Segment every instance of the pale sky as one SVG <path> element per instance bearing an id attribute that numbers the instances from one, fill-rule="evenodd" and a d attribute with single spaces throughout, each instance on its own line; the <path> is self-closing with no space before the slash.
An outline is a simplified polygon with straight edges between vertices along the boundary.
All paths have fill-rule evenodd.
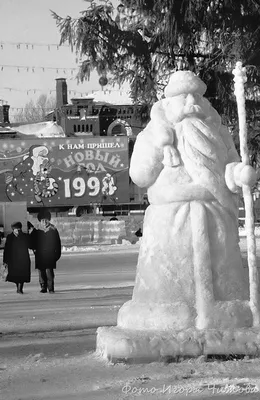
<path id="1" fill-rule="evenodd" d="M 42 92 L 55 97 L 55 78 L 62 77 L 67 79 L 68 90 L 73 92 L 67 94 L 69 98 L 86 94 L 101 88 L 98 82 L 99 77 L 96 73 L 92 74 L 90 81 L 86 81 L 82 84 L 77 84 L 75 77 L 77 71 L 63 70 L 67 68 L 77 68 L 76 59 L 76 54 L 71 52 L 70 47 L 64 47 L 57 50 L 56 46 L 37 46 L 37 44 L 58 44 L 60 39 L 59 31 L 50 11 L 52 10 L 62 17 L 69 15 L 75 18 L 80 16 L 80 12 L 88 7 L 89 3 L 82 0 L 0 0 L 0 99 L 6 101 L 11 106 L 10 115 L 16 113 L 18 107 L 23 107 L 31 99 L 36 100 Z M 17 68 L 5 67 L 5 65 L 12 66 L 22 66 L 29 67 L 28 71 L 24 68 Z M 25 43 L 35 43 L 34 48 L 30 45 L 26 48 Z M 42 69 L 51 66 L 53 70 Z M 118 4 L 117 0 L 113 0 L 113 4 Z M 16 43 L 21 43 L 19 50 Z M 32 71 L 32 67 L 42 67 L 36 68 Z"/>

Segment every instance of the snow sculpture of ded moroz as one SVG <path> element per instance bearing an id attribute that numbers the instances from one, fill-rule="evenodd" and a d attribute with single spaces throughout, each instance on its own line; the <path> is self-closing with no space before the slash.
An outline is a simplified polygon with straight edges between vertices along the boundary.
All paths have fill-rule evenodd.
<path id="1" fill-rule="evenodd" d="M 241 330 L 252 327 L 252 314 L 249 302 L 248 269 L 243 268 L 239 245 L 238 226 L 238 197 L 242 184 L 252 185 L 255 181 L 255 170 L 241 163 L 229 132 L 222 124 L 220 116 L 204 96 L 206 85 L 191 71 L 179 71 L 171 75 L 165 91 L 165 98 L 154 104 L 151 111 L 151 120 L 145 129 L 138 135 L 131 160 L 130 173 L 132 180 L 140 187 L 146 187 L 150 204 L 145 213 L 142 242 L 140 248 L 135 284 L 132 299 L 123 305 L 118 314 L 117 327 L 109 328 L 99 328 L 97 338 L 97 349 L 108 358 L 137 358 L 142 355 L 155 359 L 163 355 L 200 355 L 212 342 L 216 352 L 228 352 L 229 341 L 225 341 L 227 349 L 217 349 L 215 343 L 217 339 L 210 342 L 207 332 L 233 332 L 231 341 L 239 347 L 235 333 L 241 336 Z M 187 349 L 182 343 L 190 343 Z"/>

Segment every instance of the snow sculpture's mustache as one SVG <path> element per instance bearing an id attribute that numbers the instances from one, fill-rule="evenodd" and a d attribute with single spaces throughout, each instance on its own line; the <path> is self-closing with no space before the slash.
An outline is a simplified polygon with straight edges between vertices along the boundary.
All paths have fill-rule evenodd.
<path id="1" fill-rule="evenodd" d="M 186 104 L 183 109 L 184 118 L 190 115 L 202 116 L 206 116 L 203 110 L 199 105 L 193 104 Z"/>

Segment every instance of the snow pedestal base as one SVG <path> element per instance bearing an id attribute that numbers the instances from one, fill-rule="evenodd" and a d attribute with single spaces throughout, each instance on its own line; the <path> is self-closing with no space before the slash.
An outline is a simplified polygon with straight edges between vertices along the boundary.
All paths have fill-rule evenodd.
<path id="1" fill-rule="evenodd" d="M 178 332 L 158 331 L 147 331 L 124 329 L 117 326 L 113 327 L 100 327 L 97 331 L 97 345 L 96 350 L 98 354 L 109 361 L 114 362 L 122 361 L 136 363 L 140 363 L 157 361 L 161 361 L 178 357 L 197 357 L 201 355 L 239 355 L 260 356 L 260 328 L 244 328 L 232 330 L 220 330 L 212 329 L 201 331 L 194 329 L 190 329 Z"/>

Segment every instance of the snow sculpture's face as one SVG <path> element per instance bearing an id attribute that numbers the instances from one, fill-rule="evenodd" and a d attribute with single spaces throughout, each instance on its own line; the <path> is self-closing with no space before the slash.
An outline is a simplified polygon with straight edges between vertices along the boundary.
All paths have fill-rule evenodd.
<path id="1" fill-rule="evenodd" d="M 175 124 L 181 121 L 187 117 L 196 117 L 204 119 L 210 117 L 216 118 L 216 112 L 210 104 L 209 101 L 199 94 L 195 93 L 187 94 L 185 93 L 180 95 L 172 97 L 167 98 L 162 100 L 164 109 L 165 111 L 165 115 L 169 122 Z"/>

